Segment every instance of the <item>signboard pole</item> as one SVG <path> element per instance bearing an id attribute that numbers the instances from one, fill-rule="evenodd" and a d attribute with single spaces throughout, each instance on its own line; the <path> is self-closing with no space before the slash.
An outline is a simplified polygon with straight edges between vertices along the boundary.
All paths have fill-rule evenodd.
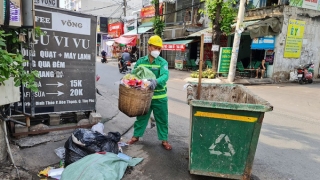
<path id="1" fill-rule="evenodd" d="M 33 58 L 32 53 L 29 52 L 33 52 L 34 48 L 32 47 L 34 47 L 32 43 L 32 29 L 28 29 L 28 39 L 29 51 L 28 56 L 29 54 L 28 60 L 29 58 L 29 72 L 32 72 L 33 70 L 32 63 L 33 65 Z M 31 91 L 30 94 L 30 106 L 31 110 L 30 115 L 33 117 L 35 114 L 35 93 Z M 23 86 L 22 88 L 24 88 Z"/>
<path id="2" fill-rule="evenodd" d="M 202 34 L 201 37 L 200 53 L 199 71 L 198 89 L 197 90 L 197 99 L 200 100 L 201 94 L 201 88 L 202 72 L 203 57 L 204 51 L 204 34 Z"/>

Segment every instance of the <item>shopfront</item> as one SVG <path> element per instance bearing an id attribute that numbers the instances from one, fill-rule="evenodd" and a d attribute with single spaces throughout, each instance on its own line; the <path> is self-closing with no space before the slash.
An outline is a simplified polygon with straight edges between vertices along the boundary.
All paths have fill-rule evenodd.
<path id="1" fill-rule="evenodd" d="M 271 77 L 273 72 L 274 51 L 275 45 L 275 36 L 266 36 L 262 37 L 255 38 L 252 40 L 251 49 L 252 50 L 251 55 L 251 62 L 250 64 L 254 65 L 253 61 L 254 62 L 257 62 L 263 60 L 261 59 L 265 59 L 267 71 L 267 77 Z"/>
<path id="2" fill-rule="evenodd" d="M 173 68 L 181 70 L 185 69 L 187 64 L 187 60 L 189 60 L 193 55 L 190 54 L 190 51 L 194 45 L 193 40 L 177 40 L 175 41 L 167 41 L 163 42 L 162 55 L 162 57 L 166 59 L 168 62 L 169 68 Z"/>

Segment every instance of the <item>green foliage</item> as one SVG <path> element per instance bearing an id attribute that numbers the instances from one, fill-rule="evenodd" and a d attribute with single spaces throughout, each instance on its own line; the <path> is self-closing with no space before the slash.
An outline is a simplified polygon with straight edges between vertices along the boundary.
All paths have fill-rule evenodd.
<path id="1" fill-rule="evenodd" d="M 205 9 L 198 10 L 200 11 L 200 13 L 206 14 L 209 18 L 211 22 L 213 25 L 216 17 L 216 12 L 218 4 L 219 5 L 221 5 L 222 9 L 221 7 L 220 17 L 218 17 L 219 24 L 214 24 L 217 25 L 218 25 L 223 33 L 228 34 L 226 35 L 230 34 L 232 29 L 231 26 L 233 23 L 237 14 L 237 10 L 231 6 L 236 3 L 235 0 L 225 0 L 227 1 L 221 0 L 202 0 L 200 1 L 205 2 Z"/>
<path id="2" fill-rule="evenodd" d="M 14 78 L 15 86 L 19 87 L 21 83 L 31 90 L 32 91 L 37 92 L 38 90 L 37 84 L 35 81 L 38 76 L 38 71 L 33 71 L 29 73 L 25 70 L 23 64 L 29 61 L 25 60 L 24 60 L 22 55 L 17 51 L 20 44 L 17 33 L 13 30 L 9 31 L 10 32 L 6 34 L 4 30 L 0 30 L 0 84 L 4 84 L 4 81 L 12 77 Z M 9 53 L 7 50 L 9 46 L 10 45 L 11 52 L 18 52 L 16 53 Z"/>
<path id="3" fill-rule="evenodd" d="M 162 37 L 162 33 L 165 27 L 165 23 L 164 22 L 161 18 L 160 16 L 155 16 L 152 20 L 153 23 L 154 33 L 159 36 Z M 155 5 L 156 1 L 154 0 L 152 0 L 151 3 L 151 4 Z"/>
<path id="4" fill-rule="evenodd" d="M 41 30 L 39 26 L 38 26 L 34 28 L 36 38 L 37 37 L 41 37 L 39 36 L 44 35 L 43 31 Z"/>
<path id="5" fill-rule="evenodd" d="M 158 16 L 156 17 L 155 17 L 152 19 L 154 31 L 155 34 L 161 37 L 162 37 L 162 33 L 165 27 L 165 25 L 164 20 L 163 22 L 159 16 Z"/>

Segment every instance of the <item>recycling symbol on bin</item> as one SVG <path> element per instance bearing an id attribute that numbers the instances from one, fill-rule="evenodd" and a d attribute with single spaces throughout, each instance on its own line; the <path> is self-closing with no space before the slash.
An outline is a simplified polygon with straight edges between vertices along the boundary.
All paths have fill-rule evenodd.
<path id="1" fill-rule="evenodd" d="M 235 151 L 232 145 L 228 136 L 224 134 L 221 134 L 209 148 L 209 150 L 210 154 L 214 154 L 219 156 L 220 155 L 229 156 L 233 156 L 235 153 Z M 227 148 L 224 149 L 228 149 L 227 151 L 223 152 L 216 150 L 218 145 L 222 145 L 226 144 Z"/>

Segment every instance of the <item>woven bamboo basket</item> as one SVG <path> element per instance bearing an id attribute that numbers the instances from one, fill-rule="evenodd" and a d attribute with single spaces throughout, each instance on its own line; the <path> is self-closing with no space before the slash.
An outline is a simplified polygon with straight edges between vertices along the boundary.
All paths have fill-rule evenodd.
<path id="1" fill-rule="evenodd" d="M 141 90 L 134 88 L 128 88 L 121 84 L 119 86 L 119 93 L 118 106 L 119 110 L 125 114 L 130 117 L 134 117 L 143 115 L 147 114 L 150 108 L 151 103 L 153 94 L 153 91 L 149 90 Z"/>

